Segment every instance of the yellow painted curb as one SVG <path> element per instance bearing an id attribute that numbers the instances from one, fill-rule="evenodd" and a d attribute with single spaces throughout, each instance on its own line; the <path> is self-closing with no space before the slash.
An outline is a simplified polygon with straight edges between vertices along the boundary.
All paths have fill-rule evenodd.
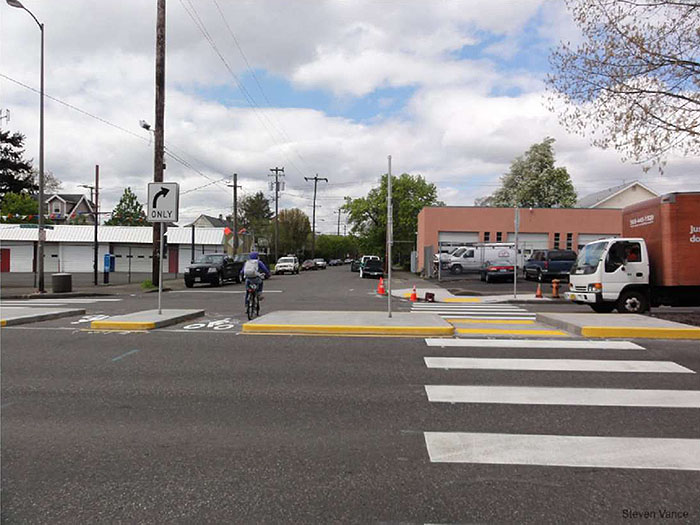
<path id="1" fill-rule="evenodd" d="M 620 327 L 586 326 L 581 328 L 581 335 L 588 337 L 611 338 L 647 338 L 670 339 L 687 339 L 700 340 L 700 328 L 665 328 L 643 327 Z"/>
<path id="2" fill-rule="evenodd" d="M 324 334 L 366 334 L 389 335 L 408 335 L 425 336 L 432 335 L 439 336 L 452 335 L 454 332 L 454 326 L 445 327 L 391 326 L 368 326 L 346 325 L 295 325 L 246 323 L 242 325 L 242 331 L 248 333 L 301 333 Z"/>
<path id="3" fill-rule="evenodd" d="M 486 319 L 482 320 L 476 319 L 445 319 L 449 322 L 455 324 L 465 323 L 480 324 L 509 324 L 526 325 L 535 324 L 535 321 L 531 320 L 490 320 Z"/>
<path id="4" fill-rule="evenodd" d="M 543 335 L 552 336 L 568 336 L 568 334 L 564 332 L 553 330 L 521 330 L 515 329 L 511 330 L 507 329 L 465 329 L 457 328 L 456 332 L 460 334 L 488 334 L 511 335 L 532 335 L 545 336 Z"/>
<path id="5" fill-rule="evenodd" d="M 1 320 L 0 321 L 0 326 L 6 326 L 7 321 L 3 319 Z"/>
<path id="6" fill-rule="evenodd" d="M 472 297 L 468 298 L 464 297 L 456 297 L 452 298 L 446 298 L 442 301 L 439 302 L 454 303 L 478 303 L 482 302 L 481 298 Z"/>
<path id="7" fill-rule="evenodd" d="M 153 322 L 140 322 L 136 321 L 132 322 L 124 321 L 91 321 L 91 329 L 100 330 L 147 330 L 156 328 L 156 324 Z"/>

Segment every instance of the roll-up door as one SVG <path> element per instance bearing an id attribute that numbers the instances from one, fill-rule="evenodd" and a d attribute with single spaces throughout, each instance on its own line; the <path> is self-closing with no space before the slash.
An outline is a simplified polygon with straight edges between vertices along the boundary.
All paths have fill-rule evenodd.
<path id="1" fill-rule="evenodd" d="M 438 235 L 438 241 L 443 246 L 448 245 L 457 246 L 476 243 L 479 242 L 479 232 L 444 232 L 440 231 Z"/>
<path id="2" fill-rule="evenodd" d="M 579 249 L 589 243 L 597 240 L 605 238 L 618 237 L 618 235 L 612 234 L 579 234 L 578 239 L 578 247 Z"/>
<path id="3" fill-rule="evenodd" d="M 92 245 L 80 244 L 62 244 L 59 249 L 61 264 L 61 272 L 84 272 L 88 273 L 93 271 L 94 249 Z"/>

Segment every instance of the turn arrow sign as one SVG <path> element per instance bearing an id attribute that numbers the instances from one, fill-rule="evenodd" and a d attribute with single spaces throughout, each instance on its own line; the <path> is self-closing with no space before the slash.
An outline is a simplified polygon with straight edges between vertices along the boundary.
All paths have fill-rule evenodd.
<path id="1" fill-rule="evenodd" d="M 167 195 L 168 194 L 170 190 L 168 188 L 164 187 L 161 186 L 160 190 L 156 193 L 153 199 L 152 208 L 155 209 L 157 208 L 157 201 L 159 197 L 163 196 L 163 197 Z"/>

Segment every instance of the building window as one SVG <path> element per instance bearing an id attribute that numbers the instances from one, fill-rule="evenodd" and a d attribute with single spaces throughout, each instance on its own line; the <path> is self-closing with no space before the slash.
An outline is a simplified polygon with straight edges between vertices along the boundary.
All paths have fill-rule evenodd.
<path id="1" fill-rule="evenodd" d="M 573 244 L 573 234 L 571 233 L 567 233 L 566 244 L 566 249 L 568 250 L 572 250 Z"/>
<path id="2" fill-rule="evenodd" d="M 560 233 L 555 233 L 554 236 L 554 244 L 553 248 L 555 249 L 559 249 L 560 245 Z"/>
<path id="3" fill-rule="evenodd" d="M 497 232 L 496 235 L 496 242 L 502 242 L 502 232 Z"/>
<path id="4" fill-rule="evenodd" d="M 484 235 L 484 242 L 490 242 L 490 232 L 485 232 Z"/>

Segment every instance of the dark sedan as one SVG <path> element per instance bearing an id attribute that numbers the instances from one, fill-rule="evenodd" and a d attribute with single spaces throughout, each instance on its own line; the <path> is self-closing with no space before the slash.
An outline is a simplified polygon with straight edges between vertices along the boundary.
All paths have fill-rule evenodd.
<path id="1" fill-rule="evenodd" d="M 375 259 L 368 259 L 360 269 L 360 278 L 372 277 L 376 278 L 383 277 L 384 274 L 382 261 Z"/>
<path id="2" fill-rule="evenodd" d="M 317 270 L 318 268 L 314 261 L 314 260 L 309 259 L 304 261 L 301 265 L 301 270 L 304 271 L 313 270 Z"/>
<path id="3" fill-rule="evenodd" d="M 352 260 L 352 262 L 350 264 L 350 271 L 353 272 L 359 272 L 360 270 L 360 260 L 359 260 L 355 259 L 357 260 Z"/>
<path id="4" fill-rule="evenodd" d="M 498 280 L 505 281 L 513 281 L 514 277 L 514 266 L 511 261 L 505 260 L 499 261 L 485 262 L 480 271 L 480 277 L 482 281 L 486 281 L 487 283 L 494 282 Z"/>

